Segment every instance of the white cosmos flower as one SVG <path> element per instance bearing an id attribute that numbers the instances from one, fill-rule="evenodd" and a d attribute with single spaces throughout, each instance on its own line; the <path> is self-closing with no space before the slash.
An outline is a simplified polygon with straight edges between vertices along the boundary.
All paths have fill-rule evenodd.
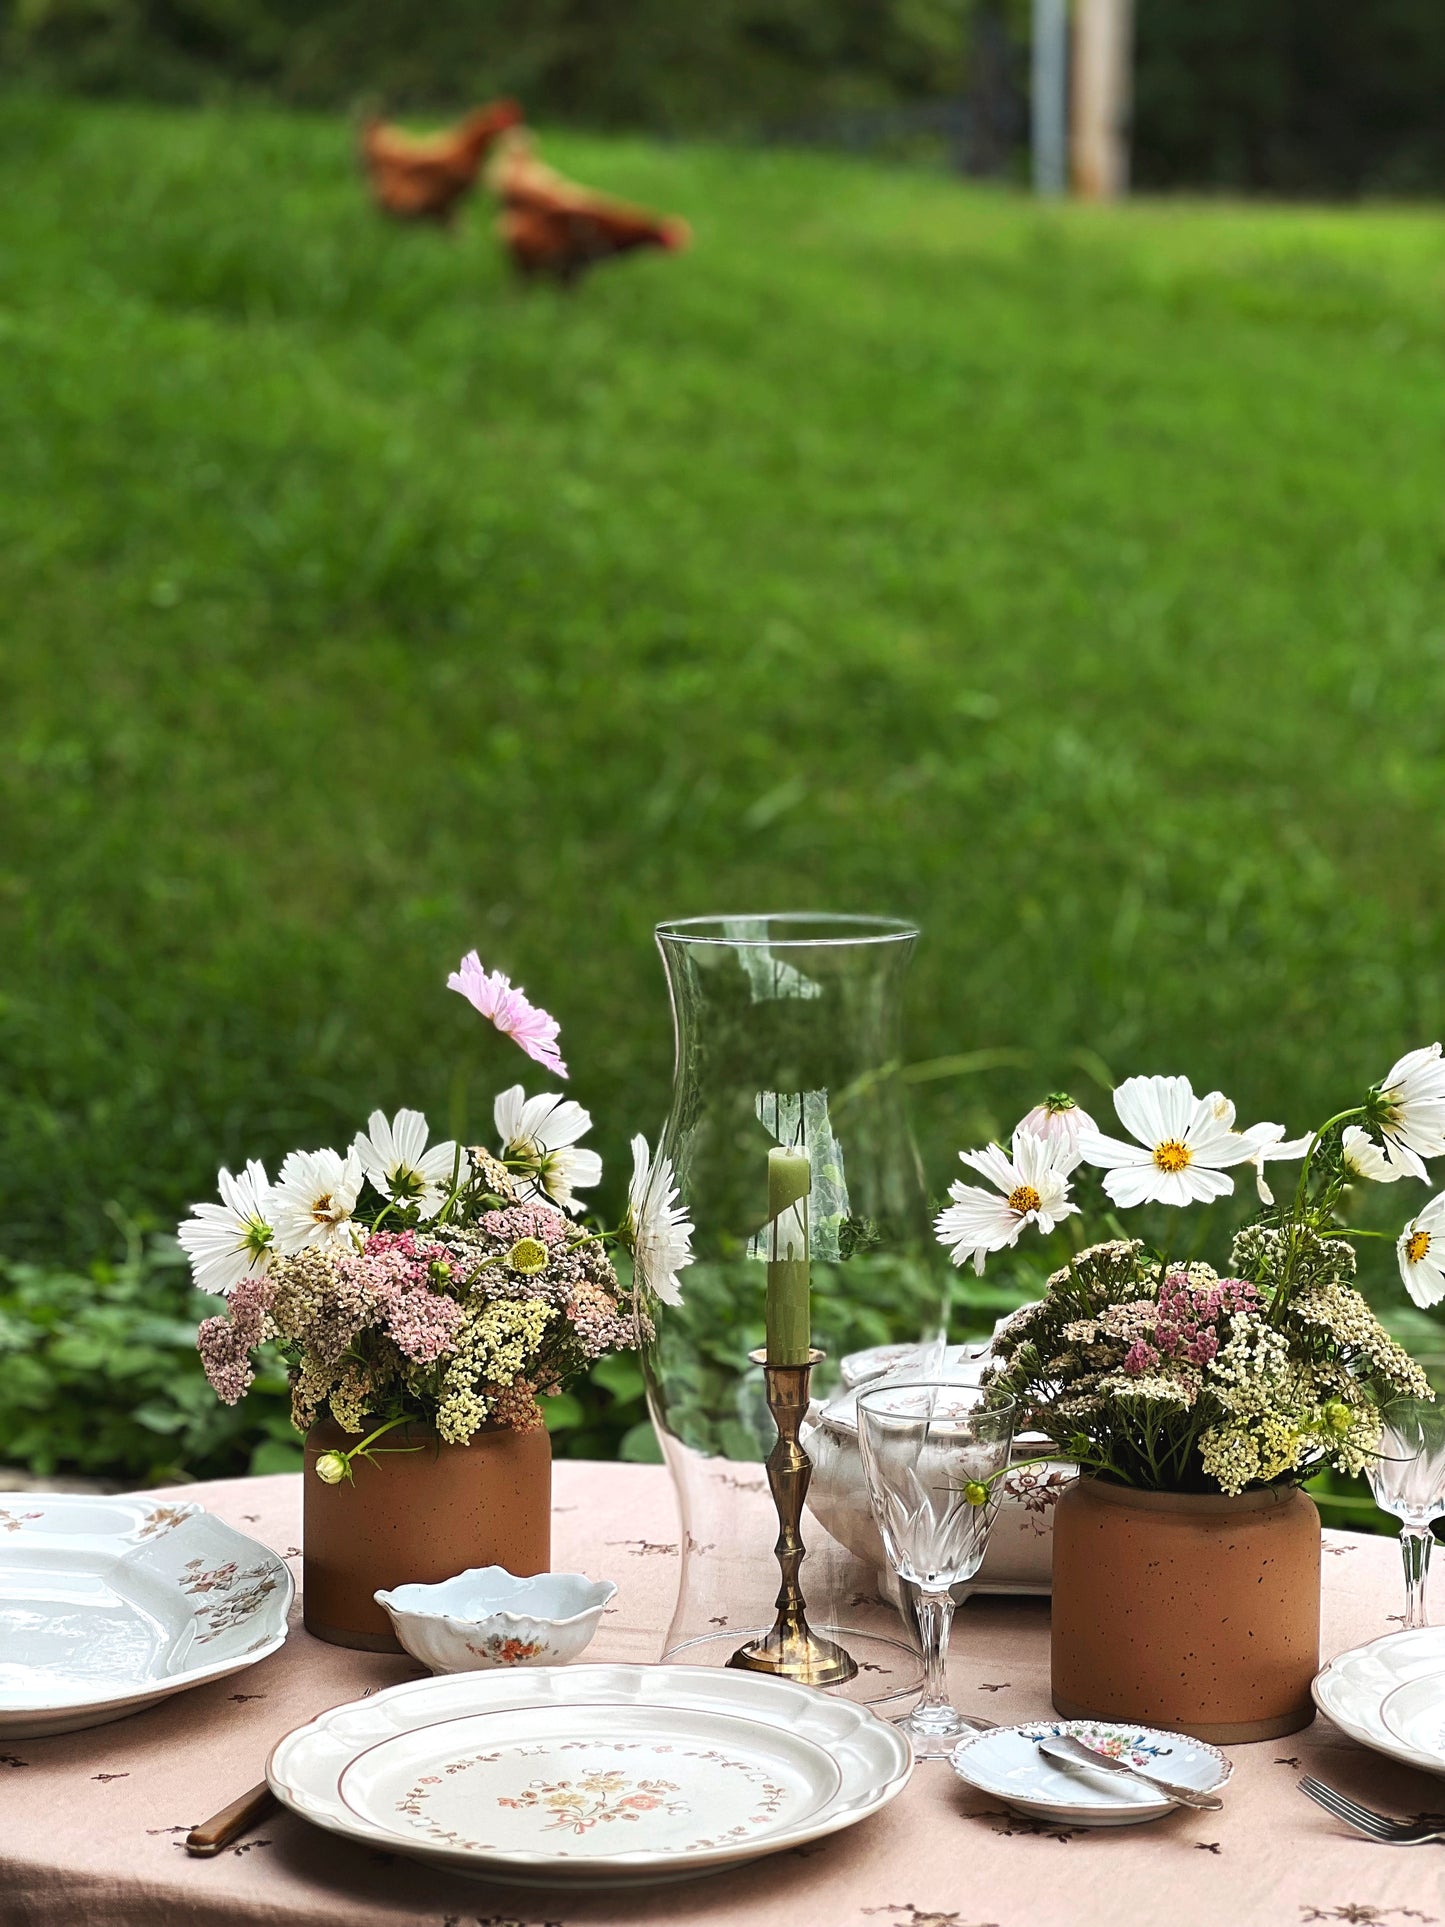
<path id="1" fill-rule="evenodd" d="M 694 1229 L 685 1207 L 678 1204 L 673 1160 L 661 1156 L 653 1163 L 645 1137 L 638 1135 L 632 1139 L 633 1168 L 624 1233 L 643 1285 L 664 1303 L 677 1306 L 683 1302 L 677 1274 L 694 1260 L 690 1242 Z"/>
<path id="2" fill-rule="evenodd" d="M 1070 1171 L 1079 1163 L 1078 1142 L 1081 1131 L 1097 1131 L 1095 1120 L 1066 1093 L 1052 1094 L 1030 1110 L 1015 1128 L 1015 1138 L 1020 1130 L 1066 1145 L 1073 1161 L 1059 1168 Z"/>
<path id="3" fill-rule="evenodd" d="M 1379 1127 L 1393 1160 L 1421 1179 L 1429 1180 L 1422 1160 L 1445 1154 L 1445 1070 L 1440 1042 L 1409 1052 L 1394 1065 L 1375 1093 L 1379 1111 Z"/>
<path id="4" fill-rule="evenodd" d="M 1241 1134 L 1254 1148 L 1248 1160 L 1255 1168 L 1258 1196 L 1267 1206 L 1275 1203 L 1274 1195 L 1265 1177 L 1265 1163 L 1278 1161 L 1291 1162 L 1299 1161 L 1307 1155 L 1314 1140 L 1310 1132 L 1297 1139 L 1284 1140 L 1284 1125 L 1265 1122 L 1250 1127 Z"/>
<path id="5" fill-rule="evenodd" d="M 466 1154 L 450 1141 L 426 1149 L 428 1130 L 425 1114 L 409 1109 L 399 1110 L 390 1122 L 379 1108 L 369 1116 L 367 1133 L 358 1134 L 352 1148 L 367 1177 L 379 1192 L 401 1205 L 415 1206 L 423 1220 L 434 1218 L 450 1193 L 455 1172 L 457 1183 L 465 1182 L 471 1168 Z"/>
<path id="6" fill-rule="evenodd" d="M 1407 1175 L 1425 1177 L 1424 1172 L 1410 1169 L 1392 1153 L 1392 1146 L 1380 1147 L 1360 1126 L 1350 1125 L 1343 1130 L 1341 1145 L 1342 1159 L 1346 1171 L 1355 1177 L 1378 1183 L 1392 1183 Z"/>
<path id="7" fill-rule="evenodd" d="M 574 1190 L 598 1184 L 602 1174 L 602 1161 L 596 1152 L 578 1147 L 577 1141 L 592 1127 L 590 1113 L 576 1102 L 551 1093 L 527 1099 L 520 1083 L 497 1095 L 494 1104 L 494 1120 L 504 1159 L 524 1161 L 523 1176 L 531 1179 L 536 1192 L 543 1193 L 568 1212 L 579 1209 Z"/>
<path id="8" fill-rule="evenodd" d="M 1104 1187 L 1116 1204 L 1128 1208 L 1150 1200 L 1179 1206 L 1232 1193 L 1234 1182 L 1223 1174 L 1226 1168 L 1255 1159 L 1255 1142 L 1234 1130 L 1235 1106 L 1217 1091 L 1196 1099 L 1187 1077 L 1136 1076 L 1120 1084 L 1114 1094 L 1115 1112 L 1138 1142 L 1133 1144 L 1094 1132 L 1080 1133 L 1079 1149 L 1084 1162 L 1105 1168 Z"/>
<path id="9" fill-rule="evenodd" d="M 1445 1192 L 1430 1200 L 1418 1215 L 1406 1224 L 1396 1245 L 1400 1274 L 1413 1301 L 1423 1309 L 1432 1306 L 1445 1297 Z"/>
<path id="10" fill-rule="evenodd" d="M 1050 1232 L 1059 1220 L 1080 1208 L 1068 1199 L 1068 1176 L 1078 1159 L 1066 1140 L 1042 1137 L 1020 1126 L 1013 1136 L 1011 1156 L 995 1144 L 981 1151 L 960 1153 L 961 1160 L 990 1180 L 996 1191 L 955 1181 L 948 1191 L 953 1202 L 934 1221 L 939 1242 L 950 1248 L 953 1263 L 961 1268 L 971 1257 L 976 1275 L 982 1272 L 986 1254 L 1014 1245 L 1025 1225 L 1035 1224 L 1042 1233 Z"/>
<path id="11" fill-rule="evenodd" d="M 269 1268 L 275 1236 L 269 1215 L 270 1188 L 263 1164 L 252 1159 L 239 1177 L 222 1168 L 217 1175 L 222 1204 L 203 1203 L 192 1206 L 192 1216 L 178 1225 L 177 1239 L 190 1257 L 195 1285 L 205 1292 L 226 1296 L 245 1278 L 262 1274 Z"/>
<path id="12" fill-rule="evenodd" d="M 354 1146 L 344 1158 L 334 1150 L 292 1151 L 283 1162 L 270 1201 L 278 1251 L 289 1254 L 312 1245 L 347 1253 L 354 1249 L 349 1227 L 363 1179 L 361 1161 Z"/>

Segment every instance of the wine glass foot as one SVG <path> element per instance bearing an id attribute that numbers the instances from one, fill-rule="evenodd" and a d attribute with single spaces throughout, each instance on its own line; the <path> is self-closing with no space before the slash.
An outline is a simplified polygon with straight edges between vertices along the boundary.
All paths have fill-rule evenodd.
<path id="1" fill-rule="evenodd" d="M 921 1720 L 917 1714 L 911 1714 L 895 1722 L 900 1731 L 908 1734 L 916 1759 L 948 1759 L 960 1739 L 978 1729 L 950 1708 L 942 1716 L 935 1714 Z"/>

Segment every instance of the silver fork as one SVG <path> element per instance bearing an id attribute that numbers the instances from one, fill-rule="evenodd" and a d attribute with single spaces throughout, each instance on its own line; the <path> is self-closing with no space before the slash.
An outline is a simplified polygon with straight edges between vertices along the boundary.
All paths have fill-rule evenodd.
<path id="1" fill-rule="evenodd" d="M 1375 1811 L 1311 1776 L 1303 1776 L 1297 1783 L 1300 1790 L 1325 1810 L 1363 1834 L 1383 1844 L 1409 1846 L 1445 1840 L 1445 1816 L 1422 1818 L 1416 1821 L 1402 1821 Z"/>

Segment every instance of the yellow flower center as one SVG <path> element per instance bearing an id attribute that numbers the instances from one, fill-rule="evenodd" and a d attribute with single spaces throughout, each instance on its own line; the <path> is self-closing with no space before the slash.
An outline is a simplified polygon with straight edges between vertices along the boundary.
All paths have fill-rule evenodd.
<path id="1" fill-rule="evenodd" d="M 1429 1251 L 1431 1244 L 1431 1234 L 1418 1229 L 1408 1239 L 1405 1249 L 1406 1259 L 1413 1264 L 1418 1264 Z"/>
<path id="2" fill-rule="evenodd" d="M 1007 1201 L 1010 1209 L 1022 1215 L 1038 1211 L 1041 1204 L 1040 1194 L 1031 1185 L 1021 1184 L 1010 1193 Z"/>
<path id="3" fill-rule="evenodd" d="M 1186 1145 L 1178 1140 L 1167 1140 L 1155 1147 L 1153 1158 L 1155 1164 L 1161 1171 L 1171 1174 L 1180 1172 L 1192 1162 L 1192 1153 Z"/>
<path id="4" fill-rule="evenodd" d="M 334 1215 L 332 1195 L 328 1193 L 321 1196 L 315 1200 L 311 1210 L 313 1221 L 319 1224 L 323 1224 L 331 1222 Z"/>

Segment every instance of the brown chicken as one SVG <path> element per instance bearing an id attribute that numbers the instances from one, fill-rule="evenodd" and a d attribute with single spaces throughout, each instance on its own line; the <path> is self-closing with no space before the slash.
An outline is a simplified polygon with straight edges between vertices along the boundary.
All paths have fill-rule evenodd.
<path id="1" fill-rule="evenodd" d="M 498 230 L 516 268 L 524 277 L 549 276 L 565 287 L 574 284 L 586 270 L 602 260 L 640 248 L 656 247 L 675 252 L 688 246 L 692 234 L 685 220 L 658 216 L 594 192 L 568 180 L 537 160 L 525 135 L 513 135 L 505 144 L 489 169 L 489 182 L 501 205 Z"/>
<path id="2" fill-rule="evenodd" d="M 373 118 L 363 124 L 360 139 L 360 155 L 370 191 L 379 209 L 398 219 L 451 223 L 463 198 L 470 192 L 491 149 L 503 133 L 521 123 L 523 113 L 515 101 L 501 99 L 469 115 L 459 126 L 433 136 L 415 137 Z"/>

